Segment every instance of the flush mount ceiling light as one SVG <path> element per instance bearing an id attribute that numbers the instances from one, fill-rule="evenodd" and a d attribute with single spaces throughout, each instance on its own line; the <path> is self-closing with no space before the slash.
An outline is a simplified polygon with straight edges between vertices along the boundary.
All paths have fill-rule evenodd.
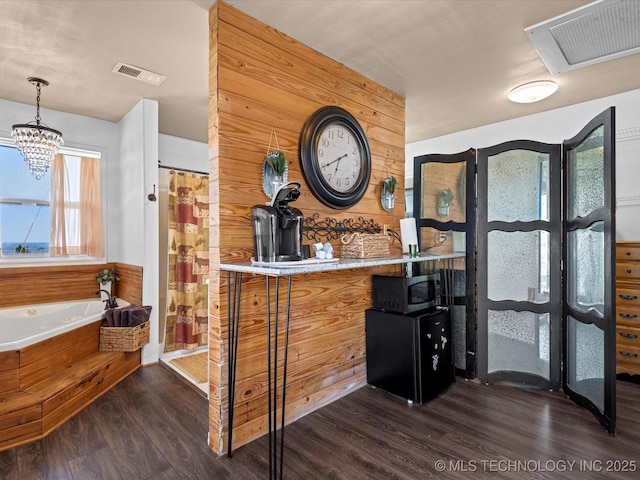
<path id="1" fill-rule="evenodd" d="M 533 103 L 544 99 L 550 96 L 557 91 L 558 86 L 554 81 L 537 81 L 521 85 L 510 91 L 508 95 L 508 99 L 517 103 Z"/>
<path id="2" fill-rule="evenodd" d="M 35 176 L 36 179 L 40 179 L 46 172 L 59 148 L 63 144 L 62 133 L 41 123 L 40 110 L 40 99 L 41 87 L 49 85 L 48 81 L 29 76 L 28 81 L 36 87 L 37 95 L 36 99 L 37 107 L 35 122 L 31 121 L 26 124 L 16 124 L 12 126 L 12 136 L 29 169 L 29 173 Z"/>

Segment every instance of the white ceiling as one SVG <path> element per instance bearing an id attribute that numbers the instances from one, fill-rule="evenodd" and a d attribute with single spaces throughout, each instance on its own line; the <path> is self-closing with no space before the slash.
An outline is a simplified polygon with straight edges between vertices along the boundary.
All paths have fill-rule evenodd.
<path id="1" fill-rule="evenodd" d="M 486 124 L 640 88 L 640 54 L 552 76 L 531 45 L 523 29 L 590 2 L 578 0 L 228 0 L 231 5 L 406 97 L 406 139 L 408 143 Z M 160 133 L 206 142 L 208 115 L 208 9 L 215 0 L 0 0 L 0 98 L 35 105 L 35 88 L 25 80 L 30 76 L 42 77 L 52 84 L 42 90 L 41 107 L 117 122 L 143 97 L 159 101 Z M 539 79 L 553 79 L 561 87 L 553 97 L 536 104 L 518 105 L 506 101 L 506 93 L 517 85 Z M 168 79 L 159 87 L 110 73 L 118 61 L 166 75 Z M 0 131 L 10 131 L 10 125 L 0 125 Z M 33 119 L 16 118 L 15 123 L 23 123 Z"/>

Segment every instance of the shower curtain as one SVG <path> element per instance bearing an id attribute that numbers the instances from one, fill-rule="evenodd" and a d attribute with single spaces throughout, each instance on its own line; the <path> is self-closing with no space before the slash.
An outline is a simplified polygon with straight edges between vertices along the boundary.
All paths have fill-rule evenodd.
<path id="1" fill-rule="evenodd" d="M 165 348 L 166 352 L 184 349 L 194 349 L 208 343 L 208 285 L 206 281 L 209 275 L 208 224 L 209 200 L 207 176 L 172 171 L 169 178 L 168 227 L 168 280 Z"/>

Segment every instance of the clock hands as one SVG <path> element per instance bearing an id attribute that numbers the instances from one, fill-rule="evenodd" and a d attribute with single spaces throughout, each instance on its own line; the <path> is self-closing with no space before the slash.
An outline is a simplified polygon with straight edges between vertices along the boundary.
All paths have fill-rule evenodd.
<path id="1" fill-rule="evenodd" d="M 323 165 L 325 166 L 325 167 L 337 162 L 338 162 L 343 158 L 347 156 L 347 154 L 346 153 L 334 160 Z"/>
<path id="2" fill-rule="evenodd" d="M 340 160 L 345 157 L 347 157 L 347 152 L 336 159 L 323 165 L 323 168 L 333 164 L 334 163 L 338 162 L 338 164 L 337 164 L 334 172 L 334 176 L 336 174 L 338 169 Z"/>
<path id="3" fill-rule="evenodd" d="M 336 160 L 337 162 L 334 173 L 334 175 L 337 175 L 337 173 L 339 165 L 341 159 L 347 156 L 346 152 L 345 154 L 341 156 Z"/>

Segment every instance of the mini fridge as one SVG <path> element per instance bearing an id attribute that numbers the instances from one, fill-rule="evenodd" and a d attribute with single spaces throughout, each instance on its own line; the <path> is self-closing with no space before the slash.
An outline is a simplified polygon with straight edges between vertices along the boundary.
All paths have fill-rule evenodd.
<path id="1" fill-rule="evenodd" d="M 451 339 L 451 321 L 450 312 L 447 307 L 434 307 L 433 309 L 407 314 L 386 312 L 370 309 L 365 312 L 366 328 L 367 381 L 371 385 L 416 403 L 423 403 L 436 397 L 454 382 L 453 350 Z"/>

